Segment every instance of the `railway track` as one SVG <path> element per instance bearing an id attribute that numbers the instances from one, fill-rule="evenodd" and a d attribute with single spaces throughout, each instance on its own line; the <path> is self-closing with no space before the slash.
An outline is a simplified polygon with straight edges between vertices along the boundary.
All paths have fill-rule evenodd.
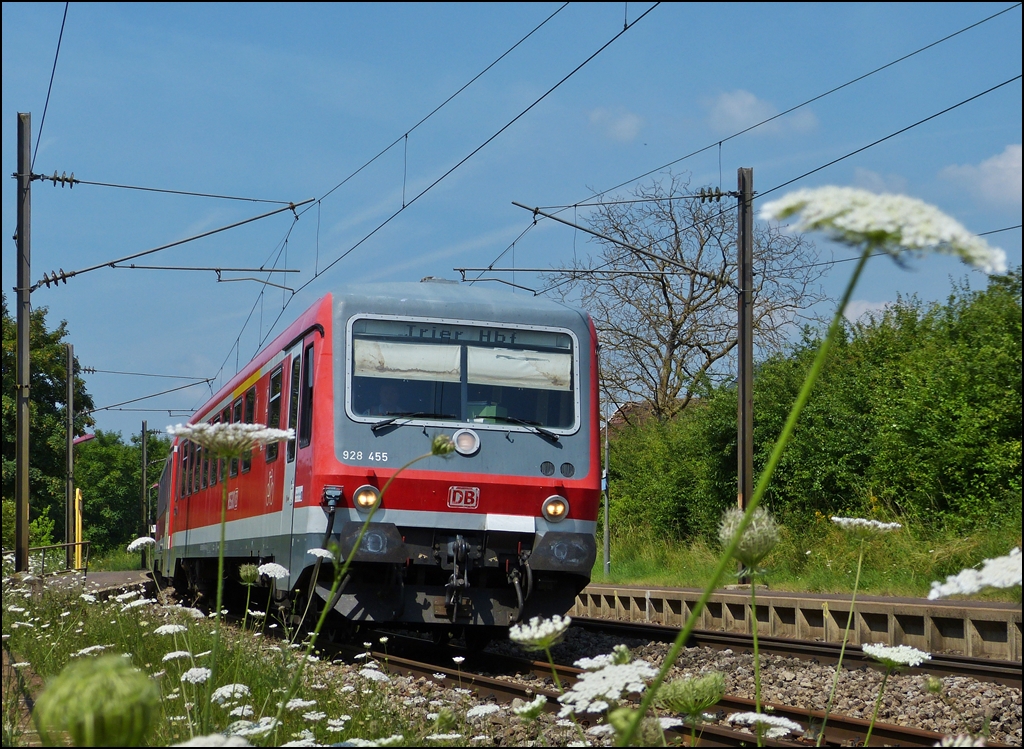
<path id="1" fill-rule="evenodd" d="M 922 668 L 906 669 L 908 673 L 927 673 L 937 676 L 964 676 L 1020 689 L 1022 685 L 1022 673 L 1020 663 L 937 653 Z M 823 664 L 833 664 L 838 661 L 841 645 L 833 643 L 758 636 L 759 649 L 764 652 L 816 661 Z M 679 628 L 661 625 L 619 622 L 579 617 L 573 619 L 573 625 L 589 630 L 622 637 L 642 638 L 665 643 L 674 642 L 679 632 Z M 730 648 L 739 651 L 752 650 L 752 636 L 747 634 L 694 630 L 687 643 L 688 647 Z M 849 668 L 868 667 L 884 671 L 882 665 L 865 655 L 859 646 L 848 644 L 843 657 L 843 664 Z"/>
<path id="2" fill-rule="evenodd" d="M 454 685 L 473 690 L 478 699 L 509 703 L 516 699 L 530 701 L 538 694 L 547 697 L 547 710 L 552 713 L 560 708 L 554 682 L 555 673 L 563 689 L 569 689 L 585 671 L 576 667 L 557 664 L 553 672 L 550 663 L 491 652 L 472 652 L 447 646 L 426 645 L 423 640 L 388 633 L 388 652 L 371 650 L 371 655 L 390 673 L 429 679 L 442 675 Z M 816 744 L 816 730 L 824 721 L 825 715 L 820 711 L 763 702 L 763 712 L 791 720 L 806 728 L 804 735 L 765 741 L 765 746 L 807 746 Z M 933 746 L 943 738 L 943 734 L 911 727 L 876 722 L 872 735 L 872 745 L 909 746 Z M 828 716 L 823 747 L 859 746 L 869 729 L 869 720 L 832 713 Z M 756 744 L 751 734 L 734 730 L 714 721 L 702 725 L 699 735 L 702 746 L 735 746 Z M 754 700 L 727 696 L 707 711 L 722 722 L 729 714 L 754 711 Z M 666 738 L 684 746 L 690 743 L 689 728 L 666 730 Z M 351 657 L 368 651 L 352 645 L 336 646 L 338 653 Z M 596 721 L 585 714 L 579 722 L 583 729 L 591 727 Z M 452 668 L 453 654 L 466 658 L 460 667 Z M 990 742 L 988 746 L 1006 746 Z"/>

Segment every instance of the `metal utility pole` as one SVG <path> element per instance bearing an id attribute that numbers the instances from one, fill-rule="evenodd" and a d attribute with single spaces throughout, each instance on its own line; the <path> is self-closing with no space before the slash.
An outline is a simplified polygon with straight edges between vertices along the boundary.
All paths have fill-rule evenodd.
<path id="1" fill-rule="evenodd" d="M 139 537 L 149 536 L 148 527 L 147 509 L 148 491 L 147 469 L 148 465 L 147 445 L 148 429 L 147 421 L 143 420 L 142 424 L 141 441 L 141 491 L 140 500 L 141 532 Z M 141 551 L 142 557 L 142 567 L 146 568 L 146 555 L 147 547 L 143 546 Z"/>
<path id="2" fill-rule="evenodd" d="M 738 269 L 739 283 L 738 306 L 738 508 L 744 511 L 753 492 L 753 403 L 752 291 L 753 287 L 752 253 L 753 241 L 753 168 L 739 168 L 738 173 Z"/>
<path id="3" fill-rule="evenodd" d="M 605 417 L 605 423 L 604 446 L 604 467 L 602 475 L 602 486 L 604 498 L 604 519 L 603 552 L 604 573 L 607 578 L 610 574 L 610 546 L 609 523 L 609 502 L 610 498 L 609 487 L 609 443 L 610 417 Z"/>
<path id="4" fill-rule="evenodd" d="M 17 229 L 16 238 L 17 260 L 16 318 L 17 338 L 16 409 L 16 520 L 15 569 L 19 572 L 27 572 L 29 567 L 28 551 L 29 547 L 29 419 L 30 351 L 29 346 L 31 303 L 30 299 L 31 269 L 31 113 L 18 113 L 17 202 Z"/>
<path id="5" fill-rule="evenodd" d="M 75 530 L 74 449 L 74 357 L 72 344 L 66 344 L 66 356 L 67 360 L 66 369 L 66 505 L 65 535 L 66 568 L 71 569 L 75 558 L 72 544 L 76 542 Z"/>

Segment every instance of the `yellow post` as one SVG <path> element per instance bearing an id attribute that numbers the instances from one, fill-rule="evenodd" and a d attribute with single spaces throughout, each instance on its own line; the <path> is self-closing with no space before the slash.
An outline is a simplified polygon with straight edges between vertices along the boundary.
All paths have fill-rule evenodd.
<path id="1" fill-rule="evenodd" d="M 75 527 L 75 537 L 78 542 L 75 547 L 75 569 L 83 569 L 82 560 L 82 494 L 80 488 L 76 488 L 75 493 L 74 511 Z"/>

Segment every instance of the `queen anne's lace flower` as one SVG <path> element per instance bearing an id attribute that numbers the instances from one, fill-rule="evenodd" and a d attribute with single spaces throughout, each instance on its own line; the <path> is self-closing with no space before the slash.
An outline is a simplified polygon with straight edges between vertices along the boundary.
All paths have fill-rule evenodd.
<path id="1" fill-rule="evenodd" d="M 583 672 L 573 686 L 557 699 L 564 705 L 559 713 L 559 717 L 565 717 L 572 713 L 593 712 L 602 712 L 608 708 L 609 702 L 618 701 L 625 693 L 641 693 L 646 687 L 646 680 L 654 678 L 658 673 L 651 665 L 641 660 L 625 664 L 611 664 L 597 671 Z"/>
<path id="2" fill-rule="evenodd" d="M 321 548 L 308 549 L 307 553 L 316 557 L 333 561 L 335 559 L 334 555 L 331 551 Z"/>
<path id="3" fill-rule="evenodd" d="M 166 624 L 158 627 L 154 630 L 154 633 L 160 635 L 171 635 L 186 632 L 188 628 L 183 625 L 177 624 Z"/>
<path id="4" fill-rule="evenodd" d="M 901 524 L 896 522 L 886 523 L 870 519 L 838 517 L 833 516 L 830 520 L 844 530 L 849 532 L 859 538 L 866 538 L 890 532 L 902 528 Z"/>
<path id="5" fill-rule="evenodd" d="M 509 633 L 509 638 L 518 644 L 531 649 L 542 649 L 549 648 L 561 640 L 571 623 L 571 617 L 555 615 L 550 619 L 543 620 L 539 617 L 534 617 L 526 624 L 518 624 L 511 627 Z"/>
<path id="6" fill-rule="evenodd" d="M 981 571 L 970 567 L 953 576 L 949 576 L 943 584 L 937 581 L 932 582 L 928 598 L 933 600 L 954 595 L 970 595 L 988 588 L 1008 588 L 1022 585 L 1022 560 L 1020 548 L 1014 548 L 1008 555 L 983 561 Z"/>
<path id="7" fill-rule="evenodd" d="M 373 668 L 363 668 L 358 673 L 365 678 L 378 682 L 387 682 L 391 680 L 385 673 Z"/>
<path id="8" fill-rule="evenodd" d="M 522 718 L 528 720 L 536 719 L 547 703 L 547 699 L 544 695 L 538 694 L 531 702 L 516 706 L 512 708 L 513 713 Z"/>
<path id="9" fill-rule="evenodd" d="M 935 743 L 934 746 L 939 747 L 982 747 L 986 746 L 985 742 L 983 737 L 974 737 L 966 735 L 960 735 L 956 736 L 946 736 L 940 741 Z"/>
<path id="10" fill-rule="evenodd" d="M 479 704 L 466 711 L 466 720 L 474 720 L 500 711 L 501 709 L 500 705 L 490 704 Z"/>
<path id="11" fill-rule="evenodd" d="M 244 698 L 251 694 L 250 689 L 246 685 L 238 683 L 233 683 L 222 686 L 213 691 L 211 699 L 220 704 L 230 701 Z"/>
<path id="12" fill-rule="evenodd" d="M 201 667 L 195 667 L 189 669 L 181 675 L 181 681 L 196 684 L 204 683 L 211 677 L 211 671 L 209 668 Z"/>
<path id="13" fill-rule="evenodd" d="M 893 255 L 903 249 L 919 251 L 930 248 L 960 257 L 963 261 L 990 274 L 1006 272 L 1006 254 L 1000 249 L 991 247 L 981 238 L 969 232 L 959 223 L 929 204 L 903 195 L 885 194 L 878 195 L 861 189 L 827 186 L 819 188 L 799 190 L 762 206 L 762 217 L 778 221 L 800 213 L 796 228 L 800 231 L 825 231 L 832 239 L 851 245 L 867 245 Z"/>
<path id="14" fill-rule="evenodd" d="M 780 716 L 775 716 L 752 712 L 730 714 L 727 719 L 729 722 L 757 727 L 760 726 L 764 732 L 764 736 L 768 738 L 780 738 L 790 733 L 804 732 L 802 726 L 795 722 Z"/>
<path id="15" fill-rule="evenodd" d="M 263 564 L 258 567 L 258 573 L 274 579 L 286 579 L 290 574 L 288 569 L 281 565 L 273 562 Z"/>
<path id="16" fill-rule="evenodd" d="M 127 547 L 127 553 L 133 553 L 139 551 L 149 546 L 156 546 L 156 540 L 150 537 L 139 537 L 132 541 Z"/>
<path id="17" fill-rule="evenodd" d="M 188 651 L 180 650 L 178 651 L 173 651 L 169 652 L 162 657 L 162 662 L 184 658 L 191 658 L 191 653 Z"/>
<path id="18" fill-rule="evenodd" d="M 239 423 L 197 423 L 167 427 L 168 435 L 189 440 L 200 445 L 213 457 L 239 457 L 258 446 L 263 446 L 277 442 L 294 439 L 294 430 L 271 429 L 261 424 Z"/>
<path id="19" fill-rule="evenodd" d="M 931 659 L 931 654 L 906 645 L 894 646 L 889 646 L 878 644 L 865 644 L 861 647 L 864 653 L 881 662 L 891 669 L 903 666 L 915 667 L 926 661 Z"/>
<path id="20" fill-rule="evenodd" d="M 752 569 L 772 550 L 779 540 L 779 530 L 776 521 L 762 506 L 758 506 L 753 511 L 751 520 L 743 532 L 733 556 L 746 567 Z M 732 542 L 745 515 L 744 511 L 734 507 L 726 511 L 720 524 L 719 537 L 724 546 Z"/>

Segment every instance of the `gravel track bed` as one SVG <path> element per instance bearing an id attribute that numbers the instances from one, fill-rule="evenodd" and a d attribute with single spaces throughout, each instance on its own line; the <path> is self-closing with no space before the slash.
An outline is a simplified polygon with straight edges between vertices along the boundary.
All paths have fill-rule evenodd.
<path id="1" fill-rule="evenodd" d="M 878 716 L 879 722 L 915 727 L 948 735 L 979 732 L 988 721 L 990 742 L 1022 746 L 1022 703 L 1021 690 L 963 677 L 941 677 L 943 687 L 941 695 L 931 694 L 926 687 L 926 678 L 924 674 L 904 675 L 894 674 L 889 678 Z M 834 666 L 818 664 L 796 658 L 761 654 L 762 700 L 778 704 L 824 710 L 835 672 Z M 755 696 L 752 654 L 698 647 L 684 649 L 673 668 L 670 679 L 717 670 L 725 673 L 727 694 L 751 699 Z M 626 644 L 634 655 L 660 667 L 670 648 L 667 644 L 638 639 L 629 641 L 570 627 L 563 642 L 551 650 L 556 663 L 570 665 L 577 659 L 609 652 L 619 643 Z M 850 670 L 844 667 L 840 675 L 833 712 L 870 720 L 883 675 L 881 671 L 865 668 Z M 512 655 L 524 656 L 523 650 L 509 642 L 493 643 L 489 649 Z"/>

